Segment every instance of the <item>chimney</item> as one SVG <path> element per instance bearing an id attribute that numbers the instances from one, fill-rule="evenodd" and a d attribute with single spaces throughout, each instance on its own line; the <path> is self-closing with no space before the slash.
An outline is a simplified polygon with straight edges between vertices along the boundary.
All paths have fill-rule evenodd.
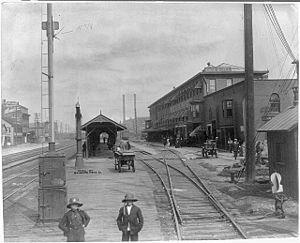
<path id="1" fill-rule="evenodd" d="M 292 88 L 294 95 L 293 106 L 297 106 L 298 104 L 298 87 L 292 87 Z"/>

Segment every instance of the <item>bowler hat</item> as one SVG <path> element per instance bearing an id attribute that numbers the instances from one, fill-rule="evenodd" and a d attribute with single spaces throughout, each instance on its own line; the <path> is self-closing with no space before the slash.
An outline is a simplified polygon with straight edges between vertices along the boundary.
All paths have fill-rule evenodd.
<path id="1" fill-rule="evenodd" d="M 72 207 L 70 206 L 75 204 L 78 205 L 78 207 L 81 207 L 83 204 L 79 202 L 79 199 L 74 197 L 69 199 L 69 205 L 68 203 L 67 208 L 68 208 Z"/>
<path id="2" fill-rule="evenodd" d="M 133 201 L 133 202 L 138 201 L 134 196 L 132 193 L 127 193 L 122 201 L 122 202 Z"/>

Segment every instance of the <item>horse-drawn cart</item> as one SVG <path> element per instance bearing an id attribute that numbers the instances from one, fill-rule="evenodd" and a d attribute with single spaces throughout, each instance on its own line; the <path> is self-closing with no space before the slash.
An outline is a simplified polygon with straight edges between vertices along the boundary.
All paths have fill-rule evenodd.
<path id="1" fill-rule="evenodd" d="M 122 166 L 127 166 L 129 171 L 132 167 L 132 171 L 135 172 L 134 161 L 135 155 L 133 152 L 125 151 L 116 151 L 114 152 L 115 162 L 115 170 L 119 170 L 119 174 L 121 171 Z"/>

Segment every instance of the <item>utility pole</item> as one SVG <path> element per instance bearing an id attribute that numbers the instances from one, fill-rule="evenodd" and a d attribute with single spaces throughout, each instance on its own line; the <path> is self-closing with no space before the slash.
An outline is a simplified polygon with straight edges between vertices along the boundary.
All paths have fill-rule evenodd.
<path id="1" fill-rule="evenodd" d="M 137 119 L 136 104 L 136 94 L 134 94 L 134 109 L 135 123 L 135 130 L 136 138 L 138 134 L 137 133 Z"/>
<path id="2" fill-rule="evenodd" d="M 125 124 L 126 117 L 125 112 L 125 94 L 123 94 L 123 124 Z"/>
<path id="3" fill-rule="evenodd" d="M 47 31 L 48 47 L 48 89 L 49 95 L 48 93 L 49 113 L 49 123 L 50 129 L 49 134 L 51 138 L 50 141 L 51 143 L 55 144 L 54 120 L 53 103 L 53 48 L 54 30 L 58 30 L 59 26 L 58 22 L 53 22 L 52 8 L 52 4 L 51 3 L 47 3 L 47 22 L 42 22 L 42 29 Z"/>
<path id="4" fill-rule="evenodd" d="M 254 138 L 255 140 L 254 111 L 254 83 L 253 78 L 254 80 L 253 69 L 253 43 L 252 20 L 252 4 L 244 4 L 244 27 L 245 49 L 245 74 L 246 96 L 246 127 L 245 131 L 246 141 L 246 183 L 254 183 L 255 179 L 255 143 Z"/>

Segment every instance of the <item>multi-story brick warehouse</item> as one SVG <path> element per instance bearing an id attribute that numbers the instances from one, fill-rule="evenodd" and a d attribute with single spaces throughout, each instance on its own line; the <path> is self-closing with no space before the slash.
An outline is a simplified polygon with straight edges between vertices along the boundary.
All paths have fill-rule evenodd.
<path id="1" fill-rule="evenodd" d="M 181 137 L 186 141 L 197 143 L 201 143 L 208 138 L 215 138 L 217 135 L 224 146 L 228 136 L 235 138 L 244 139 L 243 128 L 243 111 L 242 106 L 245 93 L 244 82 L 245 72 L 243 68 L 230 65 L 224 63 L 218 66 L 213 66 L 208 63 L 208 66 L 201 72 L 196 75 L 156 101 L 148 107 L 150 112 L 150 119 L 147 123 L 148 140 L 153 141 L 159 141 L 162 136 Z M 267 75 L 268 71 L 254 71 L 255 85 L 255 101 L 256 99 L 255 111 L 264 112 L 263 118 L 256 117 L 256 126 L 260 126 L 260 124 L 275 114 L 275 109 L 283 109 L 291 103 L 292 98 L 287 98 L 281 94 L 276 95 L 276 91 L 283 89 L 282 86 L 296 80 L 268 80 Z M 270 101 L 270 96 L 273 92 L 274 94 Z M 271 105 L 271 110 L 265 108 Z"/>
<path id="2" fill-rule="evenodd" d="M 215 92 L 204 97 L 204 128 L 209 138 L 219 137 L 219 147 L 225 147 L 229 137 L 232 138 L 237 138 L 240 140 L 245 140 L 244 128 L 245 120 L 247 116 L 245 113 L 245 80 L 234 85 Z M 293 101 L 293 92 L 291 86 L 297 83 L 295 79 L 286 80 L 264 79 L 262 80 L 254 80 L 254 109 L 255 131 L 269 120 L 288 107 L 292 105 Z M 266 134 L 262 133 L 256 133 L 256 140 L 266 140 Z"/>

